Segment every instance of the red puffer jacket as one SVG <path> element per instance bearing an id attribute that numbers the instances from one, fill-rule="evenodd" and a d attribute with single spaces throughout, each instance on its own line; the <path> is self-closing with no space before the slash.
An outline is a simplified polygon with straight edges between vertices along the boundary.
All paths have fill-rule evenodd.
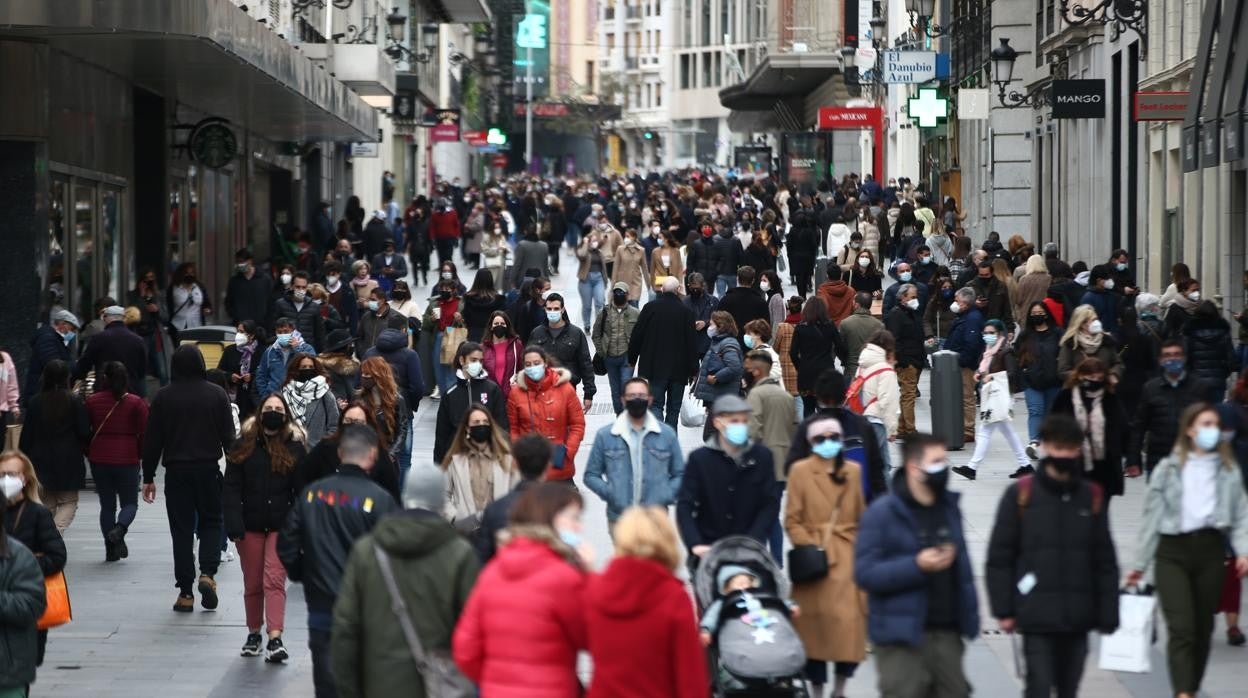
<path id="1" fill-rule="evenodd" d="M 568 559 L 572 551 L 555 540 L 549 529 L 538 529 L 546 533 L 527 530 L 500 549 L 480 575 L 458 623 L 453 638 L 453 656 L 457 665 L 479 688 L 483 698 L 574 698 L 583 694 L 576 672 L 576 653 L 587 646 L 583 602 L 586 573 Z"/>
<path id="2" fill-rule="evenodd" d="M 460 223 L 458 215 L 452 208 L 441 212 L 434 212 L 431 217 L 429 229 L 429 236 L 432 240 L 451 239 L 458 239 L 460 235 Z"/>
<path id="3" fill-rule="evenodd" d="M 507 413 L 511 439 L 514 441 L 535 430 L 553 443 L 566 446 L 566 457 L 562 468 L 549 468 L 546 475 L 546 480 L 571 480 L 575 472 L 574 460 L 585 435 L 586 426 L 582 403 L 571 383 L 571 373 L 564 369 L 548 369 L 541 381 L 534 383 L 522 373 L 517 374 L 507 401 Z"/>
<path id="4" fill-rule="evenodd" d="M 708 695 L 709 682 L 704 651 L 700 641 L 691 598 L 684 586 L 670 571 L 655 561 L 617 556 L 602 574 L 591 579 L 586 595 L 586 618 L 590 653 L 593 658 L 593 678 L 588 694 L 589 698 L 695 698 Z"/>

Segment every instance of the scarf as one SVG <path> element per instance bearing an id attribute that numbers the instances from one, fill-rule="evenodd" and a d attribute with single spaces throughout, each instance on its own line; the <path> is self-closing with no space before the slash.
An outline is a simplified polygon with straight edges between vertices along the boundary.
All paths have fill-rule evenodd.
<path id="1" fill-rule="evenodd" d="M 1077 332 L 1075 337 L 1077 345 L 1085 355 L 1092 355 L 1096 353 L 1100 350 L 1104 337 L 1104 333 L 1093 334 L 1082 331 Z"/>
<path id="2" fill-rule="evenodd" d="M 328 383 L 323 376 L 317 376 L 308 381 L 291 381 L 282 388 L 282 395 L 291 410 L 291 416 L 301 425 L 306 426 L 305 418 L 308 405 L 320 399 L 329 389 Z"/>
<path id="3" fill-rule="evenodd" d="M 992 373 L 990 369 L 993 360 L 1003 345 L 1007 343 L 1005 337 L 1001 336 L 993 345 L 985 349 L 978 368 L 978 372 L 986 376 Z"/>
<path id="4" fill-rule="evenodd" d="M 1084 452 L 1085 471 L 1092 471 L 1094 461 L 1105 459 L 1105 420 L 1103 410 L 1103 404 L 1104 389 L 1087 393 L 1087 397 L 1092 399 L 1092 407 L 1090 413 L 1085 404 L 1084 397 L 1081 387 L 1077 386 L 1072 389 L 1072 400 L 1075 417 L 1083 428 L 1085 433 Z"/>
<path id="5" fill-rule="evenodd" d="M 373 280 L 370 276 L 361 278 L 357 276 L 353 276 L 350 281 L 351 285 L 355 287 L 362 287 L 367 285 Z"/>
<path id="6" fill-rule="evenodd" d="M 1172 300 L 1172 304 L 1177 306 L 1187 312 L 1189 315 L 1193 313 L 1199 304 L 1199 301 L 1193 301 L 1184 294 L 1175 292 L 1177 293 Z"/>

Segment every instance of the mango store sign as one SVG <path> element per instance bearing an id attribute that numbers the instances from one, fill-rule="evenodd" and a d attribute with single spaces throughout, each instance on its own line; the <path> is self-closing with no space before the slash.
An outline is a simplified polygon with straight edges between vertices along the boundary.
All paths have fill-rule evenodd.
<path id="1" fill-rule="evenodd" d="M 937 75 L 937 53 L 933 51 L 911 51 L 891 50 L 883 52 L 883 65 L 884 81 L 889 84 L 908 83 L 924 83 L 935 79 Z"/>

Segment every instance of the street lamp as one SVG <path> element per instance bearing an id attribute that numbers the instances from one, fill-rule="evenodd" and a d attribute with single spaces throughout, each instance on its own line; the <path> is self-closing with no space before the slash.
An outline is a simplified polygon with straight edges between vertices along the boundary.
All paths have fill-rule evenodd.
<path id="1" fill-rule="evenodd" d="M 1094 7 L 1076 3 L 1072 8 L 1068 0 L 1060 0 L 1059 9 L 1063 19 L 1068 25 L 1077 26 L 1090 23 L 1101 25 L 1113 24 L 1120 32 L 1125 29 L 1132 29 L 1141 39 L 1142 44 L 1147 44 L 1147 20 L 1148 4 L 1146 0 L 1100 0 Z M 1146 51 L 1140 50 L 1140 60 L 1144 60 Z"/>
<path id="2" fill-rule="evenodd" d="M 398 7 L 394 7 L 391 13 L 386 17 L 387 27 L 387 33 L 391 44 L 397 44 L 402 42 L 404 37 L 404 30 L 407 19 L 403 14 L 401 14 Z"/>
<path id="3" fill-rule="evenodd" d="M 1018 108 L 1029 107 L 1037 109 L 1048 104 L 1048 96 L 1044 85 L 1039 86 L 1024 94 L 1012 89 L 1007 89 L 1009 83 L 1013 80 L 1012 73 L 1019 53 L 1009 43 L 1009 39 L 1002 37 L 999 45 L 990 52 L 993 74 L 993 82 L 997 86 L 999 103 L 1005 108 Z"/>
<path id="4" fill-rule="evenodd" d="M 917 18 L 918 23 L 911 25 L 929 38 L 937 38 L 955 33 L 962 25 L 977 22 L 981 19 L 978 14 L 965 15 L 953 18 L 948 26 L 943 27 L 932 23 L 935 7 L 935 0 L 906 0 L 906 8 L 908 13 Z"/>
<path id="5" fill-rule="evenodd" d="M 422 50 L 418 53 L 414 53 L 403 44 L 404 28 L 407 22 L 407 17 L 402 14 L 398 7 L 394 7 L 391 12 L 386 18 L 388 39 L 390 44 L 385 50 L 386 54 L 396 61 L 406 57 L 410 62 L 421 63 L 427 63 L 431 61 L 436 53 L 438 45 L 440 28 L 436 23 L 421 23 L 421 30 Z"/>

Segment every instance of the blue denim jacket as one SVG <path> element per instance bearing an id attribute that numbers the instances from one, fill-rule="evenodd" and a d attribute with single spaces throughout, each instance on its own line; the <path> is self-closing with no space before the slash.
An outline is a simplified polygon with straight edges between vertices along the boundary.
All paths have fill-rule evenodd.
<path id="1" fill-rule="evenodd" d="M 608 520 L 613 522 L 630 506 L 634 504 L 634 472 L 628 432 L 632 428 L 627 413 L 622 413 L 613 425 L 601 428 L 595 436 L 584 475 L 584 485 L 605 501 L 608 511 Z M 638 503 L 642 505 L 668 506 L 674 503 L 685 469 L 684 459 L 676 433 L 670 426 L 660 421 L 648 412 L 642 437 L 643 451 L 642 456 L 641 495 Z"/>
<path id="2" fill-rule="evenodd" d="M 262 401 L 273 393 L 279 392 L 285 380 L 287 362 L 294 353 L 306 353 L 316 357 L 316 351 L 309 342 L 305 341 L 295 348 L 291 348 L 290 353 L 283 352 L 276 342 L 270 345 L 263 353 L 257 369 L 257 374 L 255 378 L 255 387 L 258 400 Z"/>

